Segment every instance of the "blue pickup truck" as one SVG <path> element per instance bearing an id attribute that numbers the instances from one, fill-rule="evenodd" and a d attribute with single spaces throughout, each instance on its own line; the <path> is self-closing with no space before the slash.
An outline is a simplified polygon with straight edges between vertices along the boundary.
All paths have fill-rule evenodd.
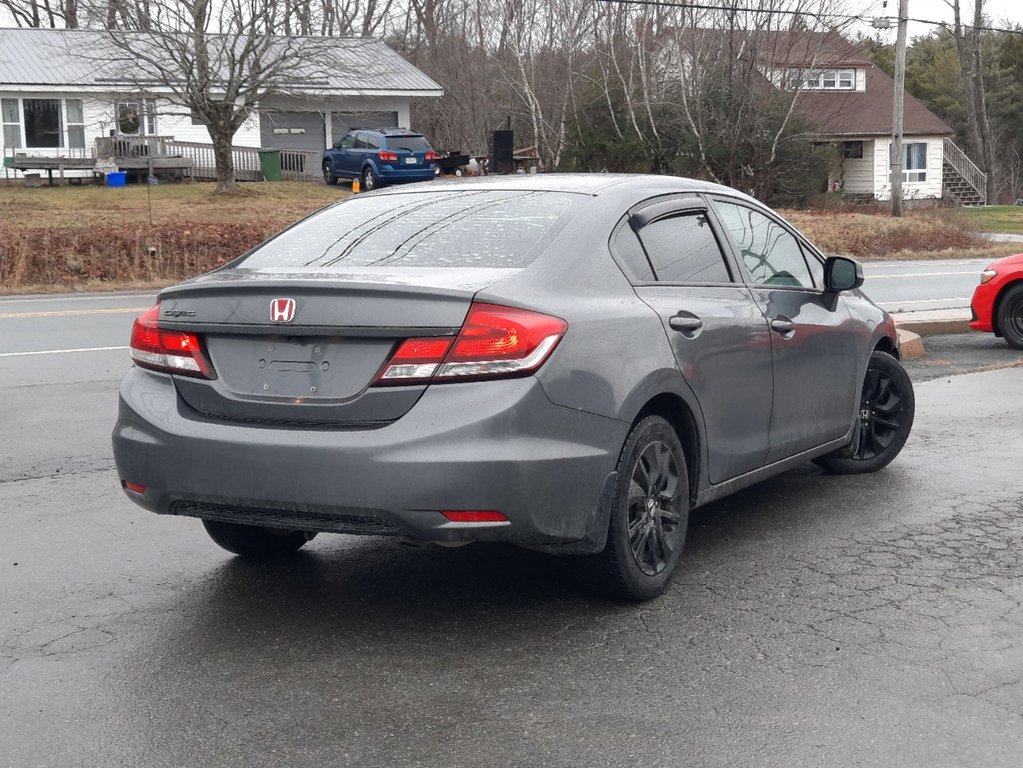
<path id="1" fill-rule="evenodd" d="M 363 190 L 369 191 L 386 184 L 413 182 L 434 179 L 438 157 L 423 135 L 407 129 L 393 128 L 352 130 L 324 152 L 322 166 L 324 182 L 333 186 L 340 179 L 361 179 Z"/>

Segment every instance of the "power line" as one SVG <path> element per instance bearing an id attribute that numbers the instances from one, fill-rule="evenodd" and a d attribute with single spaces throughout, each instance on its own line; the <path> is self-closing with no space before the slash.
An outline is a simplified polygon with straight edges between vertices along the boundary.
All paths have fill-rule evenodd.
<path id="1" fill-rule="evenodd" d="M 683 0 L 597 0 L 602 3 L 620 5 L 632 5 L 690 10 L 704 10 L 743 13 L 808 17 L 826 23 L 833 20 L 870 22 L 876 19 L 883 19 L 897 24 L 900 20 L 898 16 L 874 16 L 832 13 L 824 13 L 802 10 L 760 8 L 736 5 L 732 6 L 687 2 Z M 961 23 L 960 27 L 964 29 L 1012 34 L 1023 34 L 1023 29 L 975 25 Z M 905 21 L 941 27 L 948 30 L 949 22 L 906 17 Z"/>
<path id="2" fill-rule="evenodd" d="M 801 10 L 753 8 L 744 6 L 727 6 L 688 2 L 681 0 L 674 2 L 670 0 L 597 0 L 607 4 L 634 5 L 682 9 L 687 10 L 709 10 L 760 14 L 811 17 L 822 21 L 831 20 L 868 21 L 871 17 L 860 15 L 823 13 Z"/>
<path id="3" fill-rule="evenodd" d="M 980 26 L 962 23 L 961 22 L 960 27 L 966 29 L 1013 34 L 1023 34 L 1023 29 L 1017 28 L 1005 28 L 980 25 Z M 942 27 L 948 29 L 951 23 L 947 22 L 921 19 L 911 17 L 907 17 L 906 21 Z"/>

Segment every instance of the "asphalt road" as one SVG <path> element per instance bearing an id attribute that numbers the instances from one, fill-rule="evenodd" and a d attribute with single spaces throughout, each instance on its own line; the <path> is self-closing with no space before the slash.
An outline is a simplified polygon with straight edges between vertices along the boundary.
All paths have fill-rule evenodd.
<path id="1" fill-rule="evenodd" d="M 1016 459 L 1023 451 L 1018 404 L 1023 367 L 933 378 L 917 367 L 917 424 L 906 450 L 891 467 L 871 477 L 833 477 L 806 466 L 693 513 L 684 566 L 669 595 L 640 607 L 611 604 L 590 593 L 572 562 L 505 547 L 409 548 L 393 540 L 320 535 L 295 560 L 260 566 L 237 562 L 206 539 L 197 521 L 151 516 L 124 499 L 113 470 L 108 437 L 116 409 L 116 383 L 128 364 L 125 349 L 23 355 L 18 352 L 124 346 L 132 312 L 10 318 L 15 312 L 146 308 L 149 297 L 118 297 L 113 301 L 0 304 L 0 610 L 0 766 L 665 766 L 971 766 L 1020 768 L 1023 754 L 1023 483 Z M 991 343 L 967 369 L 1015 364 L 1012 352 L 982 334 L 947 343 Z"/>
<path id="2" fill-rule="evenodd" d="M 877 303 L 889 312 L 904 312 L 939 309 L 968 308 L 981 272 L 993 259 L 985 259 L 876 262 L 863 262 L 865 281 L 863 290 Z"/>

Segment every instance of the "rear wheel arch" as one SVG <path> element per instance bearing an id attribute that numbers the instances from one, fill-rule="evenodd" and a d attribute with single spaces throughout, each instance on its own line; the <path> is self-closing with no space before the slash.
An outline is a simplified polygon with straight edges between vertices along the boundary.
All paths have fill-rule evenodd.
<path id="1" fill-rule="evenodd" d="M 695 415 L 686 401 L 677 394 L 665 392 L 655 396 L 646 402 L 632 422 L 633 427 L 648 416 L 655 415 L 662 417 L 670 423 L 679 439 L 685 455 L 689 484 L 690 504 L 695 503 L 700 485 L 700 475 L 702 464 L 702 438 Z"/>

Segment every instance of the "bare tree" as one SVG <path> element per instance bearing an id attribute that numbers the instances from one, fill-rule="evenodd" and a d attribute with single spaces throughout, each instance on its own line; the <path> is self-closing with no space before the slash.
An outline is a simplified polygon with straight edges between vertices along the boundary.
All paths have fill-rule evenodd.
<path id="1" fill-rule="evenodd" d="M 990 124 L 987 116 L 986 89 L 984 78 L 981 33 L 976 27 L 983 26 L 983 0 L 975 0 L 973 27 L 963 25 L 960 0 L 945 0 L 953 12 L 953 27 L 951 31 L 955 41 L 963 79 L 968 140 L 972 154 L 987 175 L 987 193 L 989 201 L 994 198 L 995 183 Z"/>
<path id="2" fill-rule="evenodd" d="M 78 0 L 0 0 L 0 8 L 8 12 L 16 25 L 20 27 L 31 27 L 66 28 L 73 29 L 78 27 Z"/>
<path id="3" fill-rule="evenodd" d="M 114 60 L 140 90 L 157 86 L 170 93 L 172 100 L 186 107 L 206 125 L 212 141 L 216 165 L 217 193 L 233 193 L 239 190 L 235 177 L 232 149 L 233 138 L 261 101 L 273 95 L 294 93 L 306 81 L 328 78 L 347 67 L 335 54 L 337 43 L 329 38 L 289 37 L 276 34 L 282 28 L 285 6 L 277 0 L 152 0 L 134 5 L 124 11 L 134 30 L 108 29 L 105 34 L 110 50 L 95 53 Z"/>

